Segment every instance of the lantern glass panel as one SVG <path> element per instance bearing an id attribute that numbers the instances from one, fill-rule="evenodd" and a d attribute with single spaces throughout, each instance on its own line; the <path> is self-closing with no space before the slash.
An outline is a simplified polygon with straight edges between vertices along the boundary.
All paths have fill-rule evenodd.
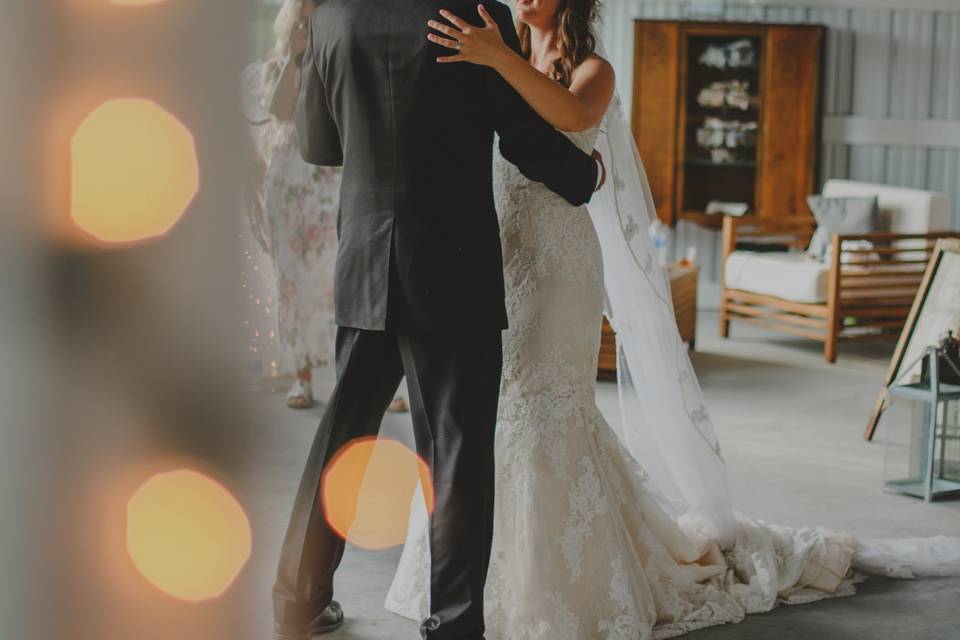
<path id="1" fill-rule="evenodd" d="M 884 439 L 884 454 L 883 475 L 887 489 L 921 497 L 928 497 L 928 484 L 930 496 L 960 491 L 960 401 L 941 401 L 935 406 L 929 401 L 892 394 L 888 409 L 884 414 L 881 433 Z M 931 420 L 933 411 L 936 417 L 935 431 Z"/>
<path id="2" fill-rule="evenodd" d="M 960 402 L 954 401 L 945 403 L 941 412 L 946 418 L 941 422 L 943 435 L 941 441 L 942 451 L 935 466 L 935 473 L 939 476 L 951 481 L 960 483 Z"/>

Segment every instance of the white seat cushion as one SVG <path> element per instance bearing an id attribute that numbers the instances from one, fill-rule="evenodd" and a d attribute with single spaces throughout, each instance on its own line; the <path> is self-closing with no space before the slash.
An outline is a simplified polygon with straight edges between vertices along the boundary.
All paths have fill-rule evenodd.
<path id="1" fill-rule="evenodd" d="M 801 253 L 774 252 L 764 253 L 745 251 L 735 251 L 730 254 L 725 266 L 725 281 L 727 288 L 776 297 L 790 301 L 804 303 L 826 303 L 829 271 L 828 266 Z"/>

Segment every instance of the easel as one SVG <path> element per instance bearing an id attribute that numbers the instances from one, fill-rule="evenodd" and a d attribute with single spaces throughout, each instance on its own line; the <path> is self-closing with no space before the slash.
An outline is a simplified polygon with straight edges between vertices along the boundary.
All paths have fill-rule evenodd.
<path id="1" fill-rule="evenodd" d="M 906 323 L 898 341 L 893 357 L 886 373 L 884 382 L 864 434 L 865 440 L 872 440 L 887 403 L 888 391 L 902 375 L 906 371 L 910 371 L 920 359 L 915 360 L 905 367 L 904 362 L 908 350 L 913 340 L 934 282 L 946 254 L 960 254 L 960 239 L 941 239 L 937 243 L 929 262 Z M 940 333 L 951 330 L 956 333 L 960 326 L 943 326 Z"/>

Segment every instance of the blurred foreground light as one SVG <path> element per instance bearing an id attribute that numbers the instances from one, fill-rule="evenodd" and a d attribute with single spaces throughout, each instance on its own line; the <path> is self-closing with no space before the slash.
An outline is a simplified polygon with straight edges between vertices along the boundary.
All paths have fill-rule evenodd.
<path id="1" fill-rule="evenodd" d="M 142 6 L 155 4 L 166 1 L 164 0 L 108 0 L 112 4 L 124 6 Z"/>
<path id="2" fill-rule="evenodd" d="M 77 226 L 98 240 L 107 243 L 134 243 L 162 236 L 178 221 L 198 190 L 199 172 L 194 140 L 190 132 L 179 120 L 152 101 L 143 99 L 118 99 L 103 103 L 87 116 L 76 131 L 71 142 L 71 218 Z"/>
<path id="3" fill-rule="evenodd" d="M 434 492 L 429 468 L 425 462 L 401 443 L 386 439 L 364 438 L 353 441 L 341 450 L 330 463 L 324 474 L 321 493 L 327 521 L 340 536 L 357 546 L 368 549 L 382 549 L 403 544 L 407 533 L 411 502 L 419 482 L 422 486 L 428 514 L 433 512 L 434 504 Z"/>
<path id="4" fill-rule="evenodd" d="M 251 551 L 251 532 L 248 518 L 240 504 L 223 486 L 203 474 L 188 470 L 179 470 L 156 475 L 143 484 L 129 500 L 127 511 L 126 545 L 131 558 L 138 569 L 149 582 L 165 593 L 185 601 L 198 602 L 220 596 L 229 588 L 249 558 Z"/>

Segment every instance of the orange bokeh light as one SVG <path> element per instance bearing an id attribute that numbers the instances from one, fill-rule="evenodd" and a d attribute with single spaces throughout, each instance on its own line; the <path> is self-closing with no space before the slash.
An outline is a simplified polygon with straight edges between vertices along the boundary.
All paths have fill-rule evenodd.
<path id="1" fill-rule="evenodd" d="M 410 507 L 418 482 L 422 487 L 428 513 L 433 511 L 435 499 L 430 470 L 426 463 L 403 444 L 390 439 L 362 438 L 350 443 L 340 451 L 330 463 L 323 476 L 321 496 L 328 523 L 340 536 L 357 546 L 368 549 L 382 549 L 399 545 L 405 541 L 409 521 Z"/>
<path id="2" fill-rule="evenodd" d="M 160 3 L 166 0 L 108 0 L 112 4 L 124 6 L 142 6 Z"/>
<path id="3" fill-rule="evenodd" d="M 135 566 L 152 585 L 171 596 L 191 602 L 198 602 L 217 597 L 228 589 L 246 563 L 251 553 L 252 538 L 249 521 L 242 507 L 228 490 L 207 476 L 190 470 L 183 469 L 154 475 L 138 489 L 130 499 L 127 506 L 126 547 Z"/>
<path id="4" fill-rule="evenodd" d="M 162 236 L 178 221 L 197 192 L 199 185 L 199 171 L 193 136 L 188 129 L 175 117 L 149 99 L 113 99 L 100 105 L 84 119 L 71 139 L 71 218 L 78 227 L 98 240 L 107 243 L 134 243 Z"/>

